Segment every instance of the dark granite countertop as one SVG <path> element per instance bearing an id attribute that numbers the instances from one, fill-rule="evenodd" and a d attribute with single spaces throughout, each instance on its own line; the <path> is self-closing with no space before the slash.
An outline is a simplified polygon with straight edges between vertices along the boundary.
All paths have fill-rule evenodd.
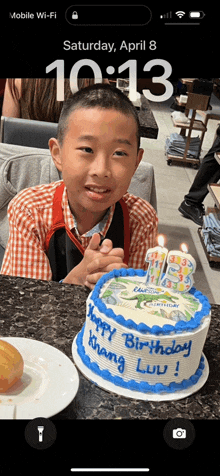
<path id="1" fill-rule="evenodd" d="M 89 291 L 86 287 L 68 285 L 38 280 L 6 276 L 0 275 L 0 336 L 5 337 L 24 337 L 41 341 L 53 346 L 63 352 L 72 360 L 71 346 L 74 338 L 84 324 L 86 312 L 86 301 Z M 142 401 L 130 399 L 102 390 L 82 376 L 79 371 L 80 383 L 78 392 L 74 400 L 61 412 L 56 415 L 51 419 L 161 419 L 177 418 L 200 419 L 220 419 L 220 348 L 219 344 L 220 332 L 220 306 L 215 304 L 212 308 L 212 319 L 204 349 L 205 354 L 209 363 L 210 372 L 208 380 L 198 392 L 182 400 L 163 402 Z"/>

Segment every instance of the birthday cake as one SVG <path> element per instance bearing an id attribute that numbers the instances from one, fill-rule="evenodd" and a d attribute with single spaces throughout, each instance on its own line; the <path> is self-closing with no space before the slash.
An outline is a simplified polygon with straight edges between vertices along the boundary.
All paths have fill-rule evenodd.
<path id="1" fill-rule="evenodd" d="M 100 279 L 87 299 L 86 322 L 74 341 L 73 356 L 77 365 L 84 374 L 101 387 L 132 398 L 154 399 L 155 394 L 163 399 L 181 398 L 195 391 L 203 385 L 208 373 L 208 363 L 202 351 L 206 338 L 210 322 L 210 305 L 207 297 L 193 287 L 187 292 L 178 293 L 163 286 L 146 283 L 146 272 L 142 270 L 128 269 L 112 270 Z"/>

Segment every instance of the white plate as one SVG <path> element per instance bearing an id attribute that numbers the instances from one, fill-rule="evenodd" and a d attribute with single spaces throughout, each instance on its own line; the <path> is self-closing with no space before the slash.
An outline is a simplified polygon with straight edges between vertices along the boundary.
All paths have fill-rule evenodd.
<path id="1" fill-rule="evenodd" d="M 15 346 L 22 356 L 24 361 L 24 371 L 21 379 L 9 389 L 7 393 L 0 393 L 0 404 L 7 405 L 16 405 L 16 419 L 31 419 L 39 417 L 43 417 L 48 418 L 64 409 L 73 399 L 78 391 L 79 383 L 79 378 L 78 373 L 72 361 L 62 352 L 52 346 L 36 340 L 16 337 L 9 337 L 7 338 L 1 337 L 1 339 Z"/>
<path id="2" fill-rule="evenodd" d="M 132 399 L 142 400 L 149 401 L 163 401 L 178 400 L 186 397 L 194 393 L 200 389 L 205 383 L 209 374 L 209 370 L 208 361 L 203 353 L 205 367 L 202 375 L 196 384 L 186 389 L 180 390 L 178 392 L 170 393 L 163 393 L 159 394 L 151 392 L 147 393 L 140 392 L 127 389 L 116 385 L 109 381 L 104 379 L 100 376 L 91 371 L 82 361 L 77 351 L 76 336 L 73 342 L 72 347 L 72 353 L 75 364 L 85 377 L 94 383 L 101 388 L 110 392 Z"/>

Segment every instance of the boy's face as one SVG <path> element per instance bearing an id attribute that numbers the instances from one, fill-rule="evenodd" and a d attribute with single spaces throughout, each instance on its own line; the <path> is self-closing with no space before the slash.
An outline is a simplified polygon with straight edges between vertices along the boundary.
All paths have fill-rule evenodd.
<path id="1" fill-rule="evenodd" d="M 61 147 L 56 139 L 50 139 L 50 145 L 51 153 L 56 166 L 62 173 L 64 182 L 66 186 L 70 208 L 78 220 L 83 216 L 94 217 L 94 224 L 100 220 L 108 208 L 119 200 L 126 193 L 133 175 L 143 155 L 142 148 L 137 152 L 136 122 L 132 116 L 127 116 L 113 109 L 109 110 L 98 108 L 81 108 L 73 112 L 69 117 L 68 128 Z"/>

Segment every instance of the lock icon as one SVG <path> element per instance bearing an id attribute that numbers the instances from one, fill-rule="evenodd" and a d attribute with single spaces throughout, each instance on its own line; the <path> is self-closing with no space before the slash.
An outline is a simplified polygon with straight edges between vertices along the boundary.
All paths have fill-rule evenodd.
<path id="1" fill-rule="evenodd" d="M 72 19 L 76 20 L 77 18 L 78 20 L 78 15 L 77 11 L 74 11 L 72 14 Z"/>

